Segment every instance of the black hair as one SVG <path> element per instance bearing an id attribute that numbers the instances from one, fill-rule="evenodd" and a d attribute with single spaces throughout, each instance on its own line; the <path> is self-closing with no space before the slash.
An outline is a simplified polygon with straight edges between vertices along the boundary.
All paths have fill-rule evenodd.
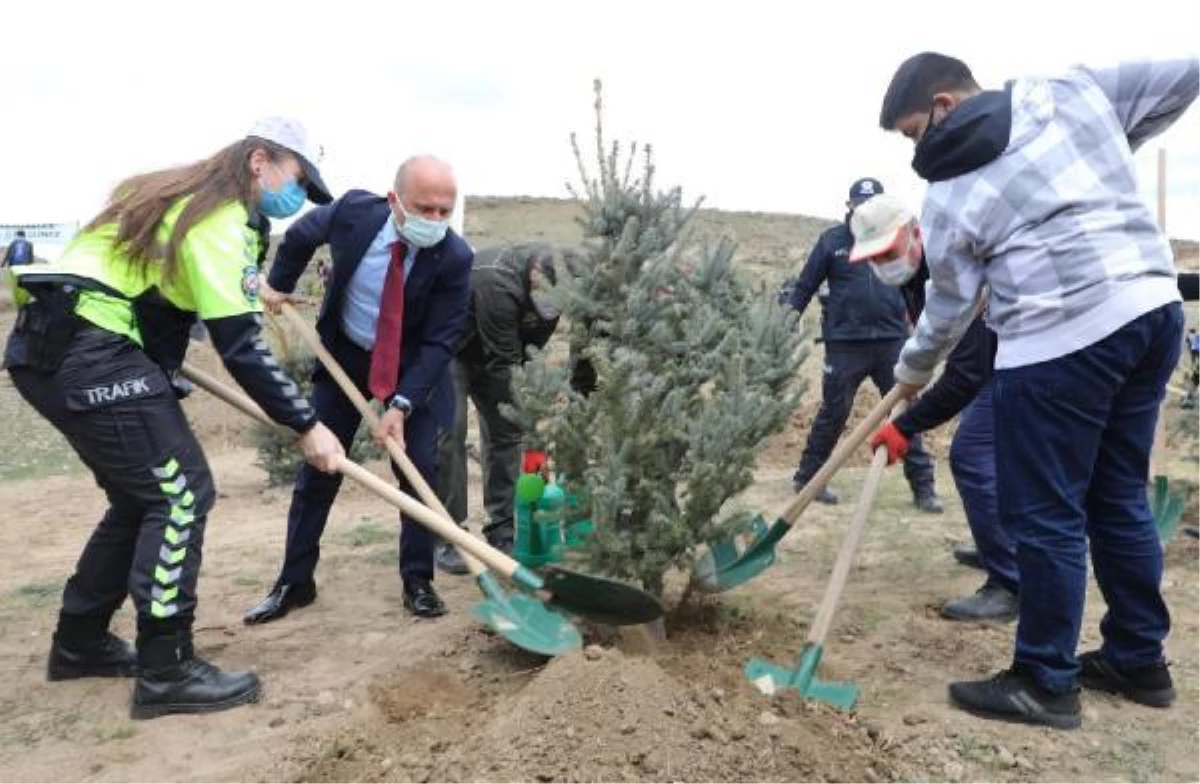
<path id="1" fill-rule="evenodd" d="M 922 52 L 907 59 L 898 68 L 889 85 L 883 100 L 879 120 L 882 129 L 892 131 L 897 121 L 902 117 L 915 112 L 927 112 L 931 109 L 934 95 L 944 92 L 979 88 L 967 64 L 955 58 L 934 52 Z"/>

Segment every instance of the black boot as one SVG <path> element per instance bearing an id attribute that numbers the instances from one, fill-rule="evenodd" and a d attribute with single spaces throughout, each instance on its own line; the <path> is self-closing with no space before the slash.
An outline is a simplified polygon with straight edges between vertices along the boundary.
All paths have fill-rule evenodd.
<path id="1" fill-rule="evenodd" d="M 253 672 L 226 673 L 193 654 L 189 633 L 179 632 L 171 635 L 139 638 L 138 655 L 140 670 L 131 702 L 131 719 L 147 719 L 174 713 L 202 713 L 215 712 L 259 700 L 261 682 Z"/>
<path id="2" fill-rule="evenodd" d="M 92 677 L 131 677 L 137 674 L 137 655 L 132 645 L 109 632 L 104 631 L 101 636 L 91 639 L 72 638 L 60 630 L 54 633 L 52 645 L 47 664 L 47 680 L 56 681 Z"/>
<path id="3" fill-rule="evenodd" d="M 485 538 L 489 545 L 500 550 L 506 554 L 511 555 L 514 547 L 515 531 L 515 527 L 513 523 L 509 522 L 493 526 L 486 527 L 483 531 Z"/>

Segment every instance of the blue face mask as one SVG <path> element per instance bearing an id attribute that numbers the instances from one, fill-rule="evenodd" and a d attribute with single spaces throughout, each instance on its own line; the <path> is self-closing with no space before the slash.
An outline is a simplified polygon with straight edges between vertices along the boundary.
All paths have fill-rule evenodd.
<path id="1" fill-rule="evenodd" d="M 401 205 L 400 209 L 404 216 L 404 221 L 402 225 L 397 222 L 398 233 L 406 240 L 414 246 L 422 249 L 431 247 L 442 241 L 446 234 L 449 226 L 448 221 L 433 221 L 417 215 L 408 214 Z"/>
<path id="2" fill-rule="evenodd" d="M 271 190 L 261 183 L 261 194 L 259 206 L 259 211 L 270 218 L 287 218 L 298 212 L 304 204 L 307 198 L 306 192 L 295 180 L 290 178 L 277 190 Z"/>

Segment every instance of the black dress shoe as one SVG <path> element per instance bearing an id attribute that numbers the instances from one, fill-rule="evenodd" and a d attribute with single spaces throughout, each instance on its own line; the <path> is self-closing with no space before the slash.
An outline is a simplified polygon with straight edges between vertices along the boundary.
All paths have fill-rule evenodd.
<path id="1" fill-rule="evenodd" d="M 415 616 L 429 618 L 438 617 L 446 613 L 446 607 L 428 580 L 412 579 L 404 583 L 403 590 L 403 604 L 406 609 Z"/>
<path id="2" fill-rule="evenodd" d="M 73 647 L 62 642 L 56 633 L 53 641 L 47 665 L 47 680 L 54 681 L 93 677 L 131 677 L 137 674 L 137 656 L 133 646 L 107 631 L 105 636 L 86 645 Z"/>
<path id="3" fill-rule="evenodd" d="M 315 601 L 317 594 L 315 581 L 292 584 L 279 584 L 257 605 L 244 615 L 244 624 L 249 625 L 266 623 L 283 617 L 292 609 L 307 606 Z"/>

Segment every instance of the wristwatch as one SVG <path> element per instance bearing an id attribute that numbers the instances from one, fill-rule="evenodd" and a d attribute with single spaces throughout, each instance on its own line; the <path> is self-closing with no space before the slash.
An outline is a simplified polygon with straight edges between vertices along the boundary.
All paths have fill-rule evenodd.
<path id="1" fill-rule="evenodd" d="M 411 414 L 413 406 L 407 398 L 399 394 L 394 394 L 389 401 L 388 407 L 402 412 L 406 418 Z"/>

